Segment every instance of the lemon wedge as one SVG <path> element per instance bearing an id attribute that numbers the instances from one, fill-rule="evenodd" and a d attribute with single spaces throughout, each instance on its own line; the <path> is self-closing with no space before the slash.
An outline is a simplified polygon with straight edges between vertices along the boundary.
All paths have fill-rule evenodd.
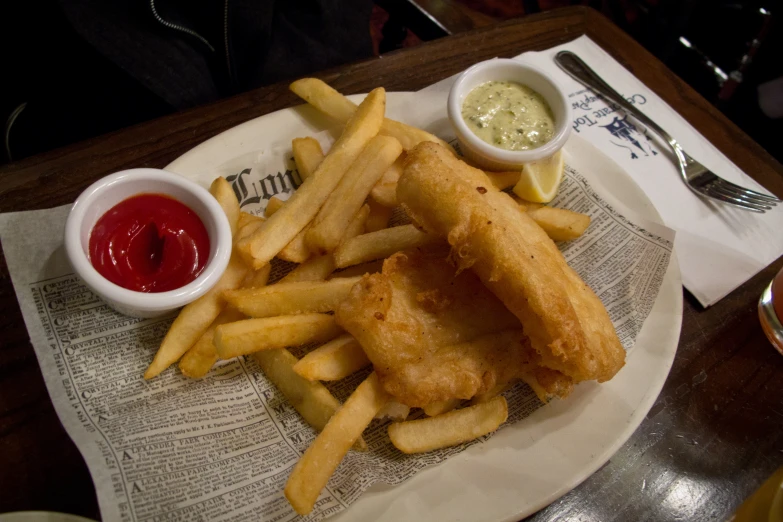
<path id="1" fill-rule="evenodd" d="M 512 190 L 516 195 L 525 200 L 538 203 L 549 203 L 556 195 L 562 180 L 564 168 L 564 162 L 561 150 L 548 158 L 538 161 L 525 164 L 522 169 L 520 179 Z"/>

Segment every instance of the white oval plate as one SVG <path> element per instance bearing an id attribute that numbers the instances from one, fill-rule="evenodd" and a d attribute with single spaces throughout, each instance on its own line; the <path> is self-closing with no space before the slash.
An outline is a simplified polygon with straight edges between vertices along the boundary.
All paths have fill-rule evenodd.
<path id="1" fill-rule="evenodd" d="M 626 366 L 610 381 L 603 384 L 581 383 L 568 399 L 549 403 L 523 420 L 501 430 L 486 443 L 474 446 L 439 465 L 425 469 L 406 482 L 394 487 L 377 483 L 365 492 L 357 502 L 329 520 L 344 522 L 353 521 L 446 520 L 502 522 L 518 520 L 544 507 L 575 487 L 603 465 L 630 437 L 652 406 L 664 384 L 677 349 L 682 317 L 682 285 L 676 255 L 671 261 L 655 304 L 628 356 Z M 317 133 L 329 127 L 330 122 L 305 105 L 265 115 L 231 129 L 199 145 L 170 164 L 167 168 L 209 186 L 218 167 L 238 156 L 256 151 L 260 154 L 279 146 L 290 144 L 291 139 Z M 567 162 L 578 170 L 620 211 L 626 207 L 657 224 L 662 221 L 651 202 L 632 179 L 614 162 L 577 135 L 566 144 Z M 387 93 L 387 115 L 442 136 L 452 135 L 445 111 L 446 97 L 436 94 L 410 93 Z M 590 171 L 600 173 L 599 179 L 578 166 L 589 161 Z M 364 95 L 349 97 L 358 103 Z"/>

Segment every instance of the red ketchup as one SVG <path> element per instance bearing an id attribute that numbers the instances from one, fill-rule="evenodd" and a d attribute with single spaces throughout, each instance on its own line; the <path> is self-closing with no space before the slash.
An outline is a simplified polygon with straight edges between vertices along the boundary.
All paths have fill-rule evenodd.
<path id="1" fill-rule="evenodd" d="M 98 272 L 110 281 L 126 289 L 149 293 L 170 291 L 186 285 L 196 279 L 203 270 L 208 260 L 210 243 L 206 228 L 195 212 L 181 202 L 162 194 L 141 194 L 123 200 L 108 211 L 98 220 L 91 233 L 89 244 L 89 255 L 91 263 Z"/>

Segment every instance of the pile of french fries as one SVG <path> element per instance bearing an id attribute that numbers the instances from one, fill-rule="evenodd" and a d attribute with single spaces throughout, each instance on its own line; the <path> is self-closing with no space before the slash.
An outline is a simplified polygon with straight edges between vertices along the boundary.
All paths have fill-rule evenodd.
<path id="1" fill-rule="evenodd" d="M 445 143 L 425 131 L 385 118 L 385 91 L 378 87 L 358 106 L 318 79 L 305 79 L 294 82 L 290 89 L 314 107 L 345 126 L 341 136 L 325 155 L 316 139 L 309 137 L 293 139 L 292 152 L 303 183 L 287 202 L 272 197 L 262 218 L 242 212 L 232 189 L 225 179 L 217 178 L 209 188 L 228 216 L 234 238 L 234 254 L 219 283 L 201 298 L 183 308 L 171 326 L 144 377 L 151 380 L 177 361 L 183 376 L 200 379 L 220 360 L 249 354 L 307 422 L 320 433 L 292 471 L 284 493 L 298 514 L 309 513 L 339 463 L 351 448 L 361 451 L 368 448 L 361 434 L 374 418 L 392 418 L 388 433 L 393 444 L 404 453 L 423 452 L 466 442 L 496 430 L 507 419 L 507 404 L 499 388 L 474 399 L 461 409 L 458 400 L 427 405 L 424 418 L 406 421 L 411 408 L 392 400 L 373 371 L 342 405 L 321 382 L 342 379 L 371 365 L 360 344 L 336 324 L 332 313 L 362 275 L 380 271 L 383 259 L 397 252 L 417 247 L 443 245 L 446 240 L 423 232 L 409 224 L 389 226 L 396 202 L 396 184 L 404 165 L 405 152 L 424 140 Z M 555 241 L 578 238 L 590 223 L 588 215 L 520 201 L 520 210 L 528 213 Z M 276 283 L 269 285 L 270 263 L 275 258 L 299 264 Z M 498 190 L 509 188 L 519 180 L 519 172 L 488 173 Z M 319 345 L 299 360 L 286 348 L 305 345 Z"/>

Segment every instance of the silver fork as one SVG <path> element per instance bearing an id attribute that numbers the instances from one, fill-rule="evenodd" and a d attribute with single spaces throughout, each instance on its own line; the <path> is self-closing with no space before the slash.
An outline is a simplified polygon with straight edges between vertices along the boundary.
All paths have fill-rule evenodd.
<path id="1" fill-rule="evenodd" d="M 678 160 L 680 173 L 686 185 L 697 194 L 754 212 L 763 213 L 782 201 L 778 198 L 742 187 L 720 177 L 715 174 L 687 154 L 678 143 L 664 130 L 618 93 L 575 54 L 569 51 L 561 51 L 555 56 L 555 61 L 559 67 L 572 77 L 601 95 L 606 99 L 618 105 L 640 122 L 657 133 L 670 145 Z"/>

